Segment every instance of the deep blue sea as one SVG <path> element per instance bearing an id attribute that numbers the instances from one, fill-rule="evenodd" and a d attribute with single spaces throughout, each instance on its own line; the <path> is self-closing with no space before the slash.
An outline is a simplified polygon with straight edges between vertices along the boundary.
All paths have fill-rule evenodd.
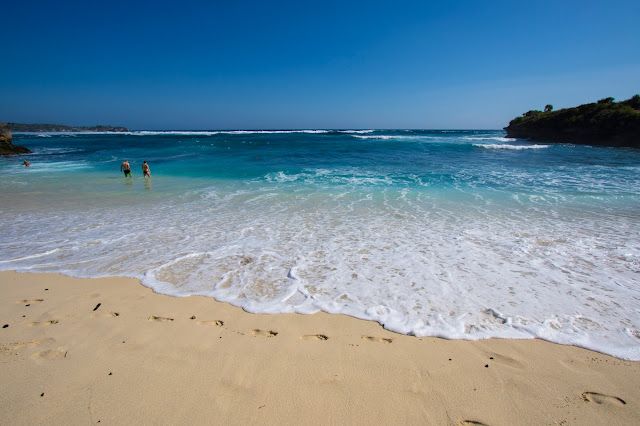
<path id="1" fill-rule="evenodd" d="M 340 313 L 378 322 L 391 331 L 419 336 L 438 336 L 451 339 L 536 338 L 592 349 L 626 359 L 640 361 L 640 151 L 506 139 L 504 131 L 312 130 L 302 131 L 136 132 L 121 134 L 14 134 L 14 144 L 30 147 L 33 155 L 0 158 L 0 269 L 33 272 L 55 272 L 78 277 L 130 276 L 159 292 L 175 296 L 206 295 L 256 313 Z M 124 160 L 131 162 L 133 178 L 125 178 L 119 167 Z M 149 162 L 152 178 L 142 178 L 142 161 Z M 22 166 L 23 157 L 32 163 L 30 168 Z"/>

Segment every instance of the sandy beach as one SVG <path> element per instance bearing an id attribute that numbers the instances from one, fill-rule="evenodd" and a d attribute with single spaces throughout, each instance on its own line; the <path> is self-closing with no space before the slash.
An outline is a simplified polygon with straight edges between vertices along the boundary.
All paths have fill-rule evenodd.
<path id="1" fill-rule="evenodd" d="M 76 279 L 54 274 L 24 274 L 6 271 L 0 273 L 0 387 L 1 424 L 379 424 L 506 425 L 517 424 L 636 424 L 640 419 L 640 365 L 586 350 L 537 340 L 512 340 L 456 341 L 400 335 L 384 330 L 379 324 L 339 315 L 256 315 L 206 297 L 175 298 L 157 294 L 128 278 Z"/>

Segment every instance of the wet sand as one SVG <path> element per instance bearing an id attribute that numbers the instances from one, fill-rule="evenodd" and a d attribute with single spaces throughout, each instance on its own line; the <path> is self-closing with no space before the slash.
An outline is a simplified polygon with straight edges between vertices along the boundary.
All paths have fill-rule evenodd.
<path id="1" fill-rule="evenodd" d="M 5 424 L 328 424 L 383 424 L 502 425 L 525 424 L 637 424 L 640 420 L 640 363 L 624 361 L 584 349 L 534 340 L 453 341 L 400 335 L 384 330 L 379 324 L 340 315 L 316 314 L 256 315 L 206 297 L 174 298 L 156 294 L 131 278 L 76 279 L 54 274 L 24 274 L 0 271 L 0 423 Z"/>

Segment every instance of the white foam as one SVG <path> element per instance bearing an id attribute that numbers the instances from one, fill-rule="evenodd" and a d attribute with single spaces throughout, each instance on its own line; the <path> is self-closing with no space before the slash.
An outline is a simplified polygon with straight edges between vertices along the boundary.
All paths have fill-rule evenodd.
<path id="1" fill-rule="evenodd" d="M 316 134 L 325 134 L 331 132 L 331 130 L 318 129 L 318 130 L 309 129 L 307 130 L 228 130 L 206 131 L 184 131 L 180 130 L 172 131 L 154 131 L 148 130 L 115 132 L 103 131 L 86 131 L 52 132 L 13 132 L 13 134 L 30 135 L 34 135 L 40 137 L 65 136 L 90 135 L 123 135 L 146 136 L 176 135 L 193 136 L 211 136 L 221 134 L 241 135 L 258 134 L 293 134 L 297 133 Z"/>
<path id="2" fill-rule="evenodd" d="M 30 173 L 57 172 L 86 169 L 92 168 L 90 164 L 84 161 L 62 161 L 60 162 L 50 162 L 46 163 L 44 162 L 32 163 L 29 169 Z"/>
<path id="3" fill-rule="evenodd" d="M 360 135 L 354 134 L 353 137 L 360 139 L 373 139 L 386 140 L 404 138 L 403 136 L 382 135 Z"/>
<path id="4" fill-rule="evenodd" d="M 0 263 L 4 263 L 17 262 L 27 260 L 29 260 L 41 257 L 46 256 L 59 252 L 61 250 L 58 248 L 44 252 L 12 259 L 4 260 L 0 260 Z"/>
<path id="5" fill-rule="evenodd" d="M 15 135 L 27 135 L 39 137 L 50 137 L 54 136 L 59 137 L 75 137 L 78 135 L 103 135 L 126 134 L 131 134 L 131 132 L 115 132 L 93 131 L 65 131 L 61 132 L 11 132 Z"/>
<path id="6" fill-rule="evenodd" d="M 473 146 L 488 149 L 493 149 L 516 150 L 539 149 L 550 148 L 550 145 L 524 145 L 502 144 L 473 144 Z"/>
<path id="7" fill-rule="evenodd" d="M 435 135 L 386 135 L 382 134 L 378 135 L 371 135 L 351 134 L 352 137 L 365 140 L 392 140 L 415 141 L 419 141 L 426 140 L 426 141 L 442 139 L 442 137 Z"/>
<path id="8" fill-rule="evenodd" d="M 488 136 L 465 136 L 461 137 L 462 140 L 473 141 L 494 141 L 505 142 L 509 142 L 513 141 L 513 139 L 504 137 Z"/>
<path id="9" fill-rule="evenodd" d="M 372 194 L 343 191 L 325 195 L 312 192 L 234 191 L 224 194 L 219 187 L 207 190 L 204 198 L 195 193 L 180 202 L 150 206 L 145 217 L 123 216 L 119 208 L 85 211 L 52 222 L 47 215 L 32 215 L 21 230 L 31 235 L 36 227 L 42 240 L 66 230 L 75 240 L 59 243 L 56 249 L 3 261 L 1 268 L 34 271 L 64 271 L 83 276 L 125 275 L 140 278 L 156 291 L 176 296 L 199 294 L 217 298 L 256 313 L 294 312 L 310 313 L 322 310 L 380 322 L 389 330 L 412 335 L 474 340 L 494 337 L 515 338 L 541 338 L 560 343 L 578 345 L 628 359 L 640 360 L 640 343 L 635 333 L 640 324 L 630 313 L 640 309 L 635 281 L 640 247 L 638 232 L 629 232 L 635 219 L 620 219 L 616 228 L 604 231 L 599 220 L 588 215 L 564 219 L 530 211 L 530 204 L 519 208 L 488 207 L 483 203 L 460 206 L 422 202 L 407 192 L 378 200 Z M 154 243 L 143 250 L 138 245 L 152 234 Z M 284 173 L 273 178 L 290 180 Z"/>
<path id="10" fill-rule="evenodd" d="M 128 134 L 140 136 L 159 135 L 173 135 L 196 136 L 211 136 L 220 134 L 239 135 L 280 134 L 294 134 L 298 133 L 307 134 L 322 134 L 329 133 L 329 130 L 232 130 L 228 131 L 137 131 L 129 133 Z"/>

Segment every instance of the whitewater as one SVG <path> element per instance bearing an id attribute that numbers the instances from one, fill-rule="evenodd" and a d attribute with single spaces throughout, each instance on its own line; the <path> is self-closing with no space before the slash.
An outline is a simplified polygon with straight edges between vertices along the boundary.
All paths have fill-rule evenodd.
<path id="1" fill-rule="evenodd" d="M 26 156 L 33 166 L 22 167 L 22 157 L 0 157 L 0 270 L 54 272 L 77 277 L 129 276 L 158 292 L 179 297 L 202 294 L 256 313 L 313 313 L 321 311 L 377 321 L 385 328 L 402 334 L 473 340 L 492 338 L 541 339 L 585 348 L 640 362 L 640 151 L 509 139 L 500 131 L 354 130 L 194 131 L 143 131 L 118 134 L 94 133 L 39 133 L 14 135 L 14 143 L 29 147 L 34 153 Z M 134 178 L 125 178 L 119 167 L 125 159 L 132 164 Z M 151 165 L 151 178 L 142 178 L 141 166 L 144 159 Z"/>

